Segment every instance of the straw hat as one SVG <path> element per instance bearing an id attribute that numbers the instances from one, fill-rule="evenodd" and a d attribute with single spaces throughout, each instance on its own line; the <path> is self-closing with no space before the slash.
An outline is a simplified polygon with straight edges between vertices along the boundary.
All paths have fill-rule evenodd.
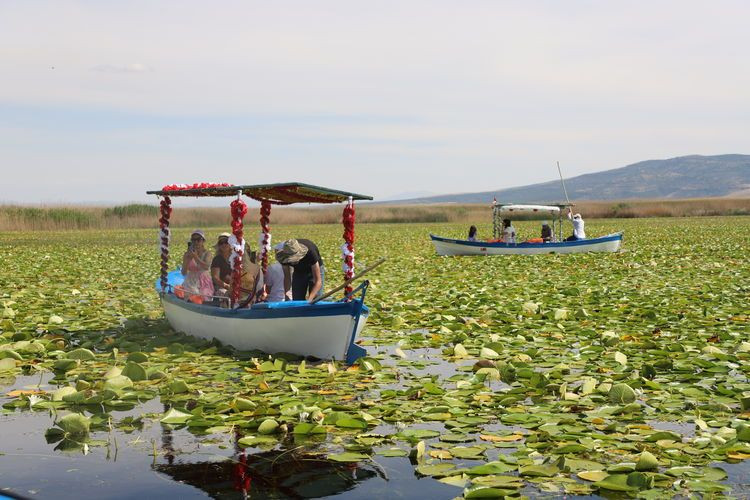
<path id="1" fill-rule="evenodd" d="M 218 247 L 220 242 L 221 242 L 222 238 L 226 238 L 227 240 L 232 236 L 231 233 L 226 232 L 222 232 L 224 233 L 219 234 L 217 238 L 217 243 L 214 247 Z"/>
<path id="2" fill-rule="evenodd" d="M 205 239 L 205 235 L 203 231 L 199 229 L 195 229 L 191 234 L 190 237 L 191 241 L 194 235 L 199 235 L 204 241 Z"/>
<path id="3" fill-rule="evenodd" d="M 276 258 L 281 264 L 288 265 L 292 265 L 298 263 L 308 253 L 308 248 L 304 245 L 300 243 L 295 239 L 290 239 L 283 242 L 281 249 L 276 249 Z"/>

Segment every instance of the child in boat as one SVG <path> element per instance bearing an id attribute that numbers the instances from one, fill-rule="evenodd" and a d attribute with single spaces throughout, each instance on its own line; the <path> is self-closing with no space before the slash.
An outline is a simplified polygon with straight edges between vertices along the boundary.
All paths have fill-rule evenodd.
<path id="1" fill-rule="evenodd" d="M 472 225 L 469 230 L 467 241 L 477 241 L 477 230 L 476 226 Z"/>
<path id="2" fill-rule="evenodd" d="M 512 225 L 510 219 L 503 219 L 503 236 L 502 241 L 506 243 L 512 244 L 516 244 L 516 233 L 515 229 Z"/>
<path id="3" fill-rule="evenodd" d="M 201 302 L 210 299 L 214 292 L 214 288 L 209 270 L 211 261 L 211 254 L 205 247 L 205 236 L 202 230 L 195 230 L 191 235 L 187 250 L 184 254 L 181 272 L 185 276 L 182 286 L 186 299 Z M 203 300 L 199 300 L 190 298 L 196 296 Z"/>
<path id="4" fill-rule="evenodd" d="M 547 222 L 548 221 L 544 221 L 542 224 L 541 231 L 541 239 L 545 242 L 549 242 L 553 241 L 553 233 L 551 228 Z"/>
<path id="5" fill-rule="evenodd" d="M 256 302 L 264 299 L 264 279 L 260 266 L 255 263 L 255 255 L 251 250 L 250 246 L 246 243 L 243 255 L 239 302 L 242 307 L 248 307 Z"/>

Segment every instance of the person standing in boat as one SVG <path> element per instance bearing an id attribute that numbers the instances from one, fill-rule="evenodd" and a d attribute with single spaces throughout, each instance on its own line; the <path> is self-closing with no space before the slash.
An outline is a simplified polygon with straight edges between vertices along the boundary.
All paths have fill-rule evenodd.
<path id="1" fill-rule="evenodd" d="M 515 229 L 512 225 L 511 219 L 503 219 L 503 237 L 502 242 L 510 244 L 516 244 L 516 233 Z"/>
<path id="2" fill-rule="evenodd" d="M 469 230 L 467 241 L 477 241 L 477 230 L 476 226 L 472 225 Z"/>
<path id="3" fill-rule="evenodd" d="M 572 214 L 572 209 L 568 206 L 568 217 L 571 221 L 573 225 L 573 234 L 565 240 L 570 241 L 582 240 L 586 239 L 584 227 L 584 222 L 580 214 L 581 213 Z"/>
<path id="4" fill-rule="evenodd" d="M 290 239 L 283 242 L 280 249 L 276 249 L 276 258 L 282 265 L 284 272 L 284 287 L 285 293 L 291 290 L 293 300 L 307 300 L 311 302 L 322 295 L 325 272 L 324 264 L 317 247 L 313 242 L 307 239 Z"/>
<path id="5" fill-rule="evenodd" d="M 205 247 L 205 236 L 202 230 L 195 230 L 191 235 L 187 251 L 184 253 L 181 271 L 185 277 L 183 282 L 182 287 L 186 294 L 186 298 L 201 303 L 206 299 L 210 299 L 214 292 L 214 288 L 209 270 L 211 261 L 211 254 Z M 201 299 L 193 299 L 192 296 L 197 296 Z"/>

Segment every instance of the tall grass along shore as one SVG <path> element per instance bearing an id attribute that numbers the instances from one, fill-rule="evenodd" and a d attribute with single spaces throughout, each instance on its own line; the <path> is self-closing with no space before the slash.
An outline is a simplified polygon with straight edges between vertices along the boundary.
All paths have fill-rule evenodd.
<path id="1" fill-rule="evenodd" d="M 30 206 L 0 205 L 0 231 L 26 230 L 61 230 L 146 228 L 156 225 L 158 210 L 157 205 L 139 204 L 131 204 L 111 207 L 49 206 Z M 601 201 L 585 201 L 576 203 L 575 210 L 589 219 L 597 218 L 684 217 L 736 215 L 750 215 L 750 198 L 707 198 L 705 199 Z M 357 208 L 357 223 L 416 223 L 439 222 L 482 222 L 490 219 L 489 204 L 385 205 L 359 204 Z M 271 216 L 272 224 L 322 224 L 339 222 L 341 217 L 341 206 L 316 206 L 312 207 L 275 207 Z M 176 205 L 171 220 L 174 227 L 216 227 L 230 224 L 229 207 L 193 208 Z M 255 218 L 252 206 L 247 221 Z"/>

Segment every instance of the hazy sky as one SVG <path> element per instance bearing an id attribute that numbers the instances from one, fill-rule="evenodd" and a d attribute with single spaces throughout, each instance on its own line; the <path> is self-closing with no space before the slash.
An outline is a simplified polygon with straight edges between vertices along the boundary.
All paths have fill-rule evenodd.
<path id="1" fill-rule="evenodd" d="M 355 1 L 71 1 L 0 1 L 0 202 L 40 203 L 149 200 L 143 191 L 174 182 L 222 181 L 240 183 L 300 181 L 387 197 L 406 192 L 463 192 L 508 187 L 556 179 L 556 159 L 568 176 L 623 166 L 637 161 L 693 154 L 750 153 L 750 28 L 750 1 L 725 1 Z"/>

